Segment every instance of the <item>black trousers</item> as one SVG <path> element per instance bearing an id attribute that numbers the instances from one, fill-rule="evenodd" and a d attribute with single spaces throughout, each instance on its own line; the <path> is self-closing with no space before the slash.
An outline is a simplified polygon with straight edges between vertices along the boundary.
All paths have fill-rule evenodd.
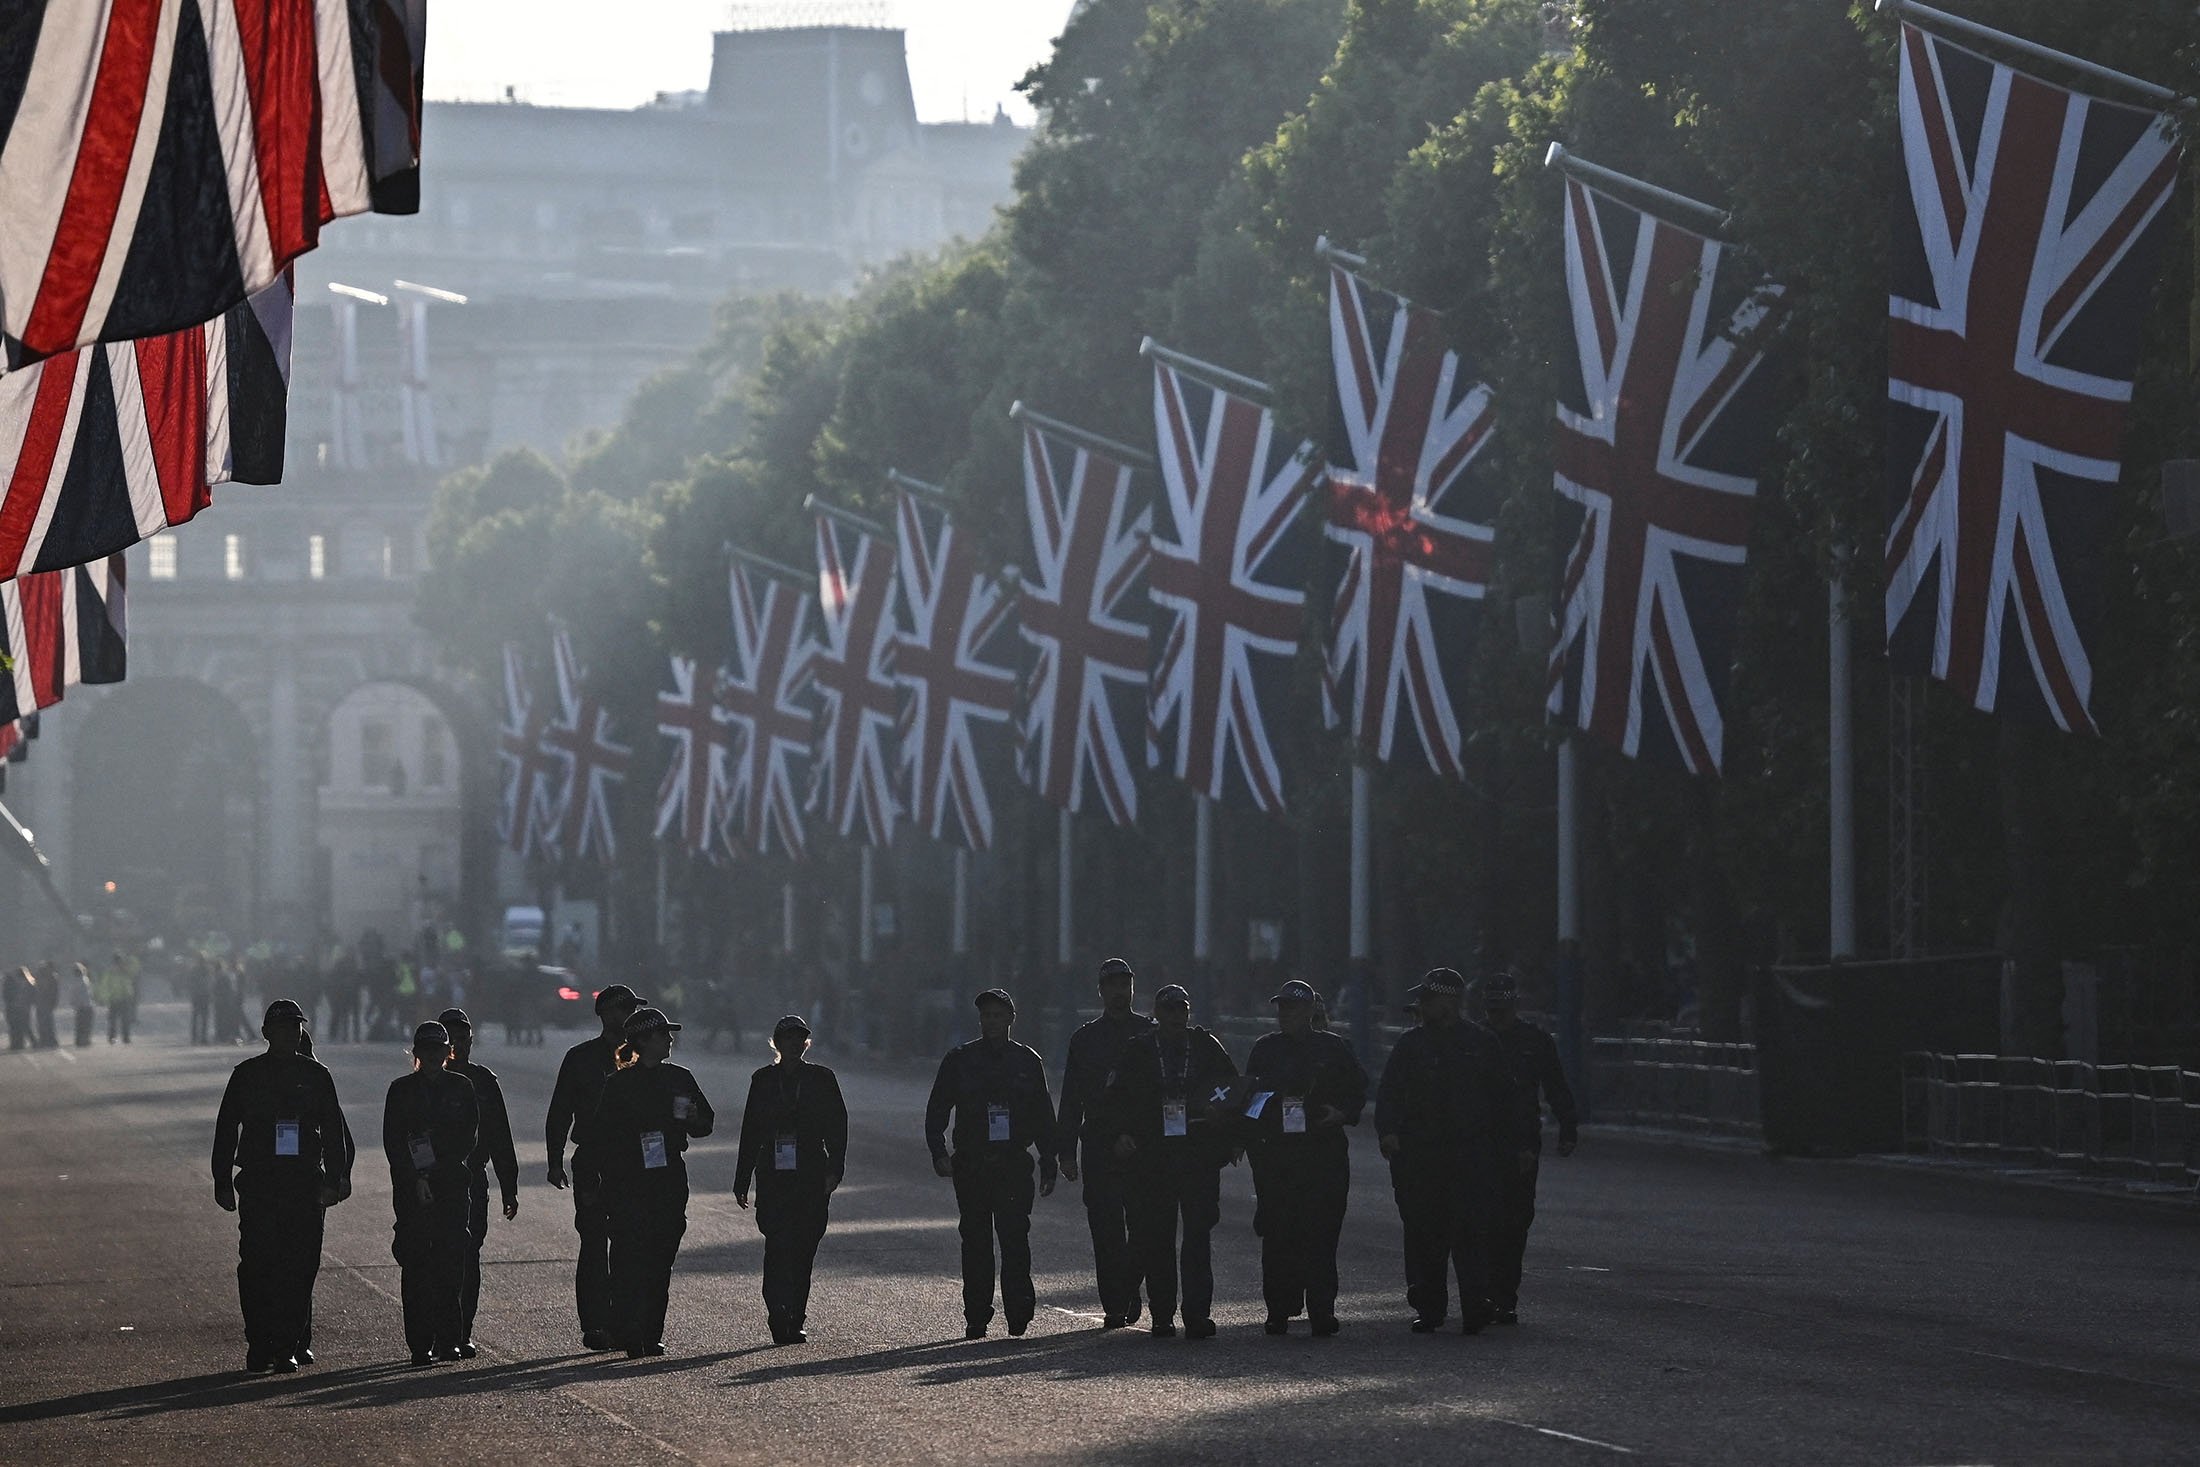
<path id="1" fill-rule="evenodd" d="M 1027 1150 L 996 1143 L 979 1150 L 957 1151 L 953 1158 L 953 1184 L 959 1212 L 965 1317 L 972 1325 L 990 1323 L 995 1279 L 995 1243 L 998 1239 L 1000 1292 L 1003 1312 L 1011 1326 L 1029 1323 L 1036 1309 L 1029 1240 L 1030 1218 L 1036 1195 L 1034 1159 Z"/>
<path id="2" fill-rule="evenodd" d="M 830 1196 L 823 1177 L 765 1172 L 758 1175 L 756 1210 L 758 1227 L 764 1238 L 762 1293 L 773 1326 L 794 1329 L 804 1328 L 816 1253 L 828 1226 Z"/>
<path id="3" fill-rule="evenodd" d="M 210 998 L 193 997 L 190 1004 L 190 1042 L 196 1045 L 210 1042 L 212 1025 L 212 1011 Z"/>
<path id="4" fill-rule="evenodd" d="M 1211 1319 L 1214 1286 L 1210 1235 L 1220 1219 L 1220 1160 L 1203 1144 L 1166 1139 L 1146 1146 L 1153 1159 L 1144 1160 L 1129 1175 L 1131 1244 L 1143 1276 L 1155 1323 L 1172 1321 L 1180 1302 L 1186 1323 Z"/>
<path id="5" fill-rule="evenodd" d="M 669 1304 L 669 1282 L 685 1227 L 685 1210 L 689 1195 L 684 1173 L 661 1180 L 625 1184 L 609 1189 L 609 1263 L 614 1337 L 620 1345 L 631 1349 L 661 1343 Z"/>
<path id="6" fill-rule="evenodd" d="M 78 1048 L 89 1047 L 92 1042 L 93 1029 L 96 1016 L 94 1008 L 88 1007 L 80 1007 L 75 1010 L 74 1045 Z"/>
<path id="7" fill-rule="evenodd" d="M 1512 1170 L 1505 1177 L 1495 1224 L 1491 1270 L 1491 1294 L 1495 1308 L 1517 1310 L 1525 1247 L 1534 1216 L 1540 1157 L 1536 1166 L 1525 1173 Z"/>
<path id="8" fill-rule="evenodd" d="M 1125 1165 L 1101 1146 L 1088 1143 L 1082 1147 L 1082 1197 L 1093 1245 L 1098 1293 L 1104 1314 L 1130 1319 L 1139 1313 L 1143 1261 L 1131 1245 L 1128 1199 L 1132 1184 Z"/>
<path id="9" fill-rule="evenodd" d="M 479 1302 L 481 1279 L 481 1254 L 489 1229 L 488 1173 L 485 1168 L 469 1168 L 467 1227 L 470 1245 L 466 1252 L 462 1271 L 460 1340 L 471 1342 Z"/>
<path id="10" fill-rule="evenodd" d="M 1491 1296 L 1491 1255 L 1496 1185 L 1489 1160 L 1447 1150 L 1419 1155 L 1408 1152 L 1400 1157 L 1396 1171 L 1401 1216 L 1405 1223 L 1407 1297 L 1418 1317 L 1441 1321 L 1448 1313 L 1451 1281 L 1456 1276 L 1462 1318 L 1478 1325 L 1487 1322 Z"/>
<path id="11" fill-rule="evenodd" d="M 463 1167 L 431 1174 L 432 1200 L 422 1205 L 411 1192 L 411 1178 L 399 1179 L 395 1196 L 396 1217 L 392 1253 L 401 1268 L 401 1292 L 406 1343 L 413 1354 L 454 1347 L 465 1339 L 462 1304 L 467 1262 L 473 1247 L 468 1225 L 470 1187 Z"/>
<path id="12" fill-rule="evenodd" d="M 135 1014 L 135 1000 L 110 1003 L 108 1010 L 108 1039 L 111 1044 L 119 1037 L 122 1043 L 130 1043 Z"/>
<path id="13" fill-rule="evenodd" d="M 583 1333 L 614 1330 L 613 1293 L 609 1261 L 609 1213 L 602 1185 L 593 1181 L 585 1191 L 577 1181 L 573 1187 L 574 1225 L 579 1238 L 579 1251 L 575 1273 L 575 1290 L 578 1319 Z M 575 1172 L 580 1172 L 576 1157 Z"/>
<path id="14" fill-rule="evenodd" d="M 238 1190 L 239 1245 L 238 1288 L 249 1354 L 270 1357 L 289 1355 L 304 1346 L 310 1331 L 311 1296 L 320 1261 L 324 1218 L 316 1184 Z"/>
<path id="15" fill-rule="evenodd" d="M 1268 1141 L 1252 1151 L 1258 1200 L 1255 1228 L 1262 1240 L 1263 1291 L 1271 1318 L 1290 1318 L 1303 1311 L 1316 1320 L 1333 1317 L 1338 1289 L 1336 1254 L 1348 1202 L 1350 1176 L 1348 1147 L 1342 1136 Z"/>

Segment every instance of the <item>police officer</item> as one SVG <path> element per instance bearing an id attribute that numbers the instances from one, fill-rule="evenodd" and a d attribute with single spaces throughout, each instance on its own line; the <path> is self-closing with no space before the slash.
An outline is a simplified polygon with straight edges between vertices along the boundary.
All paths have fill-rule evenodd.
<path id="1" fill-rule="evenodd" d="M 1130 1200 L 1130 1240 L 1136 1264 L 1145 1279 L 1153 1310 L 1152 1335 L 1163 1338 L 1175 1335 L 1180 1271 L 1183 1326 L 1187 1339 L 1213 1338 L 1211 1232 L 1220 1219 L 1220 1172 L 1233 1150 L 1209 1115 L 1217 1096 L 1227 1099 L 1238 1069 L 1217 1035 L 1190 1024 L 1191 1002 L 1187 989 L 1171 983 L 1155 995 L 1155 1027 L 1125 1044 L 1109 1094 L 1113 1149 Z M 1179 1218 L 1182 1222 L 1181 1255 L 1177 1244 Z"/>
<path id="2" fill-rule="evenodd" d="M 470 1080 L 444 1067 L 452 1046 L 443 1024 L 427 1022 L 417 1027 L 412 1044 L 413 1070 L 393 1081 L 387 1094 L 383 1127 L 384 1151 L 390 1167 L 395 1221 L 392 1254 L 401 1267 L 401 1294 L 406 1339 L 414 1366 L 461 1358 L 465 1264 L 472 1247 L 468 1226 L 470 1160 L 478 1142 L 479 1108 Z"/>
<path id="3" fill-rule="evenodd" d="M 1140 1317 L 1141 1260 L 1129 1244 L 1125 1167 L 1113 1153 L 1118 1132 L 1100 1121 L 1107 1089 L 1127 1044 L 1153 1030 L 1155 1020 L 1132 1009 L 1136 978 L 1130 963 L 1118 956 L 1103 961 L 1096 980 L 1103 1013 L 1076 1030 L 1069 1043 L 1056 1135 L 1061 1175 L 1074 1183 L 1082 1177 L 1084 1205 L 1092 1238 L 1104 1329 L 1121 1328 Z"/>
<path id="4" fill-rule="evenodd" d="M 611 1287 L 615 1337 L 629 1359 L 666 1354 L 663 1337 L 669 1297 L 669 1279 L 684 1232 L 689 1191 L 684 1155 L 689 1139 L 708 1136 L 714 1128 L 714 1113 L 691 1071 L 668 1061 L 679 1026 L 654 1007 L 642 1007 L 627 1019 L 616 1072 L 608 1078 L 582 1144 L 595 1156 L 609 1205 Z"/>
<path id="5" fill-rule="evenodd" d="M 777 1021 L 770 1038 L 779 1060 L 754 1072 L 743 1115 L 734 1189 L 736 1204 L 747 1210 L 752 1179 L 757 1187 L 757 1225 L 765 1240 L 762 1286 L 772 1338 L 779 1345 L 803 1343 L 815 1254 L 827 1227 L 830 1197 L 844 1179 L 848 1134 L 847 1110 L 833 1070 L 805 1062 L 812 1031 L 801 1015 L 786 1015 Z"/>
<path id="6" fill-rule="evenodd" d="M 1487 1020 L 1509 1057 L 1516 1082 L 1521 1131 L 1529 1153 L 1525 1165 L 1509 1170 L 1497 1222 L 1492 1287 L 1496 1323 L 1516 1325 L 1523 1256 L 1533 1218 L 1542 1142 L 1542 1105 L 1547 1101 L 1559 1125 L 1558 1155 L 1571 1156 L 1578 1142 L 1578 1111 L 1551 1034 L 1518 1018 L 1518 978 L 1507 971 L 1486 979 L 1483 992 Z"/>
<path id="7" fill-rule="evenodd" d="M 1052 1195 L 1057 1169 L 1056 1118 L 1039 1054 L 1010 1038 L 1016 1007 L 1007 992 L 994 987 L 976 996 L 981 1037 L 947 1052 L 935 1080 L 926 1109 L 926 1138 L 937 1175 L 953 1180 L 959 1216 L 967 1339 L 984 1338 L 993 1315 L 994 1239 L 998 1237 L 1001 1301 L 1010 1335 L 1023 1336 L 1036 1309 L 1029 1248 L 1030 1213 L 1034 1203 L 1032 1146 L 1037 1146 L 1038 1196 Z M 952 1115 L 954 1148 L 950 1157 L 946 1136 Z"/>
<path id="8" fill-rule="evenodd" d="M 601 1033 L 571 1048 L 561 1062 L 546 1119 L 547 1179 L 554 1188 L 565 1189 L 569 1180 L 564 1158 L 569 1135 L 575 1144 L 571 1177 L 575 1225 L 580 1241 L 575 1274 L 576 1305 L 585 1349 L 613 1349 L 612 1291 L 608 1261 L 609 1224 L 607 1202 L 600 1185 L 595 1161 L 577 1131 L 595 1111 L 606 1080 L 614 1071 L 626 1020 L 642 1007 L 642 1000 L 625 984 L 615 984 L 596 994 L 595 1010 L 601 1022 Z"/>
<path id="9" fill-rule="evenodd" d="M 211 1156 L 217 1205 L 240 1216 L 238 1286 L 247 1339 L 247 1371 L 295 1371 L 309 1325 L 312 1290 L 319 1266 L 325 1209 L 350 1195 L 351 1182 L 342 1113 L 328 1070 L 297 1052 L 305 1030 L 303 1010 L 291 1000 L 277 1000 L 266 1009 L 262 1029 L 268 1050 L 234 1067 L 220 1104 Z"/>
<path id="10" fill-rule="evenodd" d="M 1384 1070 L 1377 1096 L 1376 1123 L 1383 1154 L 1392 1159 L 1408 1248 L 1407 1280 L 1416 1333 L 1439 1329 L 1448 1311 L 1448 1272 L 1457 1272 L 1463 1332 L 1478 1333 L 1490 1319 L 1490 1246 L 1507 1170 L 1517 1170 L 1524 1152 L 1511 1071 L 1496 1035 L 1460 1015 L 1466 984 L 1456 971 L 1442 967 L 1426 974 L 1420 988 L 1421 1025 L 1402 1034 Z"/>
<path id="11" fill-rule="evenodd" d="M 1408 1190 L 1406 1171 L 1397 1156 L 1386 1154 L 1392 1182 L 1394 1202 L 1399 1212 L 1403 1236 L 1402 1248 L 1409 1301 L 1416 1296 L 1418 1263 L 1428 1250 L 1418 1236 L 1419 1214 L 1412 1205 Z M 1419 1027 L 1423 1022 L 1421 1003 L 1424 986 L 1416 982 L 1407 989 L 1404 1013 L 1407 1028 Z"/>
<path id="12" fill-rule="evenodd" d="M 452 1052 L 446 1068 L 465 1076 L 474 1087 L 479 1114 L 479 1136 L 468 1162 L 468 1228 L 471 1244 L 464 1262 L 459 1356 L 470 1359 L 478 1353 L 471 1337 L 478 1308 L 481 1279 L 481 1254 L 488 1232 L 488 1173 L 493 1165 L 499 1185 L 504 1219 L 513 1220 L 518 1210 L 518 1169 L 508 1110 L 497 1075 L 487 1067 L 470 1061 L 474 1028 L 463 1008 L 445 1009 L 437 1018 L 451 1036 Z"/>
<path id="13" fill-rule="evenodd" d="M 1315 1335 L 1336 1335 L 1337 1249 L 1349 1196 L 1349 1152 L 1344 1127 L 1358 1123 L 1367 1098 L 1367 1075 L 1343 1037 L 1313 1029 L 1317 993 L 1303 981 L 1291 980 L 1273 995 L 1280 1028 L 1256 1042 L 1246 1064 L 1248 1091 L 1242 1114 L 1252 1124 L 1257 1233 L 1262 1237 L 1263 1286 L 1267 1304 L 1266 1332 L 1286 1335 L 1290 1318 L 1305 1310 Z"/>

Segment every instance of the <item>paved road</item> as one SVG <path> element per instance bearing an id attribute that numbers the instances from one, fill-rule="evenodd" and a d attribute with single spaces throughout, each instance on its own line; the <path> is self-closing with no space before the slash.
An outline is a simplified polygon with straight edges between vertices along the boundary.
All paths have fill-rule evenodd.
<path id="1" fill-rule="evenodd" d="M 1218 1257 L 1221 1337 L 1201 1344 L 1098 1330 L 1081 1209 L 1070 1186 L 1038 1206 L 1039 1320 L 1026 1340 L 961 1341 L 952 1203 L 916 1139 L 925 1078 L 912 1069 L 842 1067 L 855 1122 L 849 1183 L 837 1197 L 807 1347 L 772 1348 L 757 1293 L 760 1241 L 729 1197 L 735 1117 L 690 1155 L 697 1195 L 674 1289 L 666 1360 L 581 1355 L 570 1307 L 570 1210 L 542 1181 L 540 1117 L 559 1050 L 484 1046 L 524 1121 L 522 1213 L 491 1236 L 478 1361 L 418 1372 L 403 1367 L 385 1172 L 363 1153 L 356 1195 L 332 1214 L 317 1304 L 319 1366 L 291 1377 L 245 1377 L 234 1293 L 234 1219 L 213 1207 L 205 1162 L 211 1118 L 234 1051 L 184 1047 L 173 1010 L 156 1010 L 138 1045 L 0 1057 L 0 1462 L 120 1464 L 279 1451 L 283 1460 L 693 1462 L 1540 1463 L 2101 1463 L 2200 1460 L 2195 1229 L 2182 1219 L 2096 1201 L 1832 1164 L 1774 1163 L 1595 1134 L 1572 1161 L 1548 1163 L 1521 1328 L 1474 1337 L 1409 1335 L 1400 1298 L 1398 1225 L 1372 1148 L 1359 1138 L 1339 1339 L 1263 1336 L 1245 1176 L 1229 1173 Z M 377 1135 L 380 1094 L 404 1062 L 396 1045 L 336 1046 L 327 1053 L 361 1139 Z M 753 1058 L 682 1052 L 724 1114 L 738 1105 Z"/>

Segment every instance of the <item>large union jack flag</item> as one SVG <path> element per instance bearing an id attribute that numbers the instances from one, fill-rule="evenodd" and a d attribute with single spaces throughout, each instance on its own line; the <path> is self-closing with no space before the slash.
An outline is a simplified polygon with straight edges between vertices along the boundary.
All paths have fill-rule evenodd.
<path id="1" fill-rule="evenodd" d="M 1735 269 L 1727 246 L 1567 179 L 1564 248 L 1579 376 L 1556 405 L 1555 488 L 1578 526 L 1561 528 L 1566 553 L 1550 668 L 1548 714 L 1635 758 L 1653 754 L 1699 774 L 1718 772 L 1723 754 L 1722 700 L 1758 476 L 1769 441 L 1769 416 L 1758 396 L 1769 377 L 1760 371 L 1776 287 Z"/>
<path id="2" fill-rule="evenodd" d="M 562 714 L 542 731 L 543 744 L 560 768 L 560 788 L 551 805 L 552 849 L 569 860 L 596 860 L 607 865 L 616 861 L 616 837 L 613 814 L 614 792 L 625 779 L 632 749 L 610 737 L 611 718 L 601 702 L 590 693 L 566 631 L 560 627 L 553 636 L 553 656 Z"/>
<path id="3" fill-rule="evenodd" d="M 1024 425 L 1024 482 L 1035 569 L 1020 590 L 1018 606 L 1021 634 L 1034 650 L 1026 675 L 1018 751 L 1020 772 L 1027 783 L 1049 802 L 1079 812 L 1088 785 L 1115 825 L 1130 825 L 1137 817 L 1137 788 L 1124 734 L 1126 724 L 1134 731 L 1149 669 L 1149 634 L 1139 597 L 1149 552 L 1152 508 L 1132 509 L 1132 469 L 1093 445 L 1071 443 L 1027 419 Z"/>
<path id="4" fill-rule="evenodd" d="M 718 690 L 719 707 L 739 738 L 728 803 L 729 838 L 766 855 L 774 846 L 796 860 L 806 855 L 806 836 L 796 792 L 798 774 L 816 739 L 816 717 L 808 695 L 817 645 L 807 632 L 809 596 L 736 563 L 729 576 L 734 651 Z"/>
<path id="5" fill-rule="evenodd" d="M 72 685 L 120 682 L 126 674 L 125 558 L 117 555 L 92 564 L 18 577 L 0 585 L 0 723 L 16 721 L 60 701 Z"/>
<path id="6" fill-rule="evenodd" d="M 894 678 L 907 692 L 899 723 L 900 773 L 910 815 L 928 836 L 976 850 L 991 849 L 994 821 L 982 768 L 986 726 L 998 725 L 1004 733 L 1016 707 L 1017 679 L 1004 657 L 1013 638 L 1015 601 L 992 579 L 979 572 L 967 540 L 957 532 L 950 516 L 905 488 L 897 495 L 897 541 L 899 576 L 909 620 L 894 646 Z"/>
<path id="7" fill-rule="evenodd" d="M 853 835 L 859 826 L 868 845 L 890 846 L 898 811 L 892 784 L 890 750 L 902 697 L 893 677 L 895 649 L 893 548 L 876 537 L 842 526 L 822 514 L 817 520 L 820 613 L 825 634 L 812 660 L 813 681 L 822 703 L 809 804 L 843 835 Z"/>
<path id="8" fill-rule="evenodd" d="M 499 736 L 501 775 L 500 835 L 506 848 L 523 857 L 550 847 L 554 833 L 552 814 L 557 762 L 542 740 L 548 723 L 548 703 L 534 696 L 519 648 L 507 643 L 503 649 L 503 670 L 505 715 Z"/>
<path id="9" fill-rule="evenodd" d="M 1156 768 L 1166 759 L 1174 774 L 1211 799 L 1240 791 L 1261 811 L 1281 810 L 1285 797 L 1282 767 L 1267 725 L 1299 643 L 1303 614 L 1304 534 L 1294 523 L 1318 473 L 1311 444 L 1293 445 L 1279 435 L 1268 407 L 1215 387 L 1158 358 L 1155 362 L 1155 413 L 1163 487 L 1151 541 L 1150 590 L 1164 624 L 1149 689 L 1148 760 Z"/>
<path id="10" fill-rule="evenodd" d="M 673 741 L 673 750 L 657 794 L 655 838 L 677 845 L 689 853 L 714 859 L 729 853 L 723 835 L 730 791 L 734 733 L 714 699 L 713 674 L 700 672 L 695 659 L 674 656 L 669 659 L 670 688 L 658 692 L 656 703 L 658 732 Z"/>
<path id="11" fill-rule="evenodd" d="M 2125 418 L 2162 244 L 2162 216 L 2177 179 L 2181 151 L 2168 119 L 2146 110 L 2103 102 L 2017 72 L 1915 28 L 1903 29 L 1899 98 L 1907 195 L 1896 216 L 1891 318 L 1886 621 L 1895 669 L 1942 678 L 1978 708 L 2048 718 L 2064 730 L 2096 730 L 2090 707 L 2094 589 L 2109 534 L 2107 486 L 2118 482 Z"/>
<path id="12" fill-rule="evenodd" d="M 0 250 L 0 337 L 8 370 L 88 344 L 155 337 L 209 322 L 277 278 L 333 218 L 363 212 L 410 213 L 416 210 L 425 0 L 72 0 L 9 6 L 0 23 Z"/>
<path id="13" fill-rule="evenodd" d="M 1466 604 L 1484 596 L 1490 576 L 1492 528 L 1467 513 L 1469 469 L 1487 443 L 1494 416 L 1491 390 L 1463 372 L 1458 355 L 1444 346 L 1442 317 L 1366 285 L 1348 270 L 1332 265 L 1330 314 L 1336 402 L 1346 455 L 1327 469 L 1324 533 L 1348 552 L 1335 596 L 1324 680 L 1325 719 L 1334 728 L 1348 715 L 1360 747 L 1388 762 L 1402 729 L 1408 729 L 1434 771 L 1453 778 L 1461 774 L 1461 700 L 1465 692 Z"/>

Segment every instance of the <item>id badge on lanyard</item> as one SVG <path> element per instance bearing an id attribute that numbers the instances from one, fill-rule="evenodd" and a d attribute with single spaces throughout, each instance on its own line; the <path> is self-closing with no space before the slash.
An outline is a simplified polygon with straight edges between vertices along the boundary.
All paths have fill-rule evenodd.
<path id="1" fill-rule="evenodd" d="M 437 1159 L 431 1137 L 423 1133 L 416 1133 L 408 1136 L 408 1148 L 412 1163 L 416 1170 L 424 1172 L 434 1168 Z"/>
<path id="2" fill-rule="evenodd" d="M 301 1153 L 301 1122 L 294 1120 L 277 1120 L 274 1125 L 274 1154 L 279 1157 L 298 1157 Z"/>
<path id="3" fill-rule="evenodd" d="M 776 1137 L 774 1148 L 774 1169 L 780 1171 L 795 1171 L 798 1166 L 797 1138 L 792 1134 L 781 1134 Z"/>
<path id="4" fill-rule="evenodd" d="M 645 1131 L 640 1136 L 644 1169 L 662 1169 L 668 1166 L 668 1156 L 664 1131 Z"/>
<path id="5" fill-rule="evenodd" d="M 1285 1097 L 1283 1101 L 1282 1122 L 1282 1129 L 1285 1134 L 1305 1134 L 1307 1130 L 1306 1108 L 1304 1099 L 1296 1097 Z"/>
<path id="6" fill-rule="evenodd" d="M 1163 1132 L 1164 1137 L 1185 1137 L 1188 1133 L 1187 1103 L 1182 1100 L 1164 1101 L 1162 1108 Z"/>
<path id="7" fill-rule="evenodd" d="M 987 1138 L 989 1142 L 1007 1142 L 1011 1140 L 1011 1109 L 1005 1104 L 989 1103 L 987 1107 Z"/>

